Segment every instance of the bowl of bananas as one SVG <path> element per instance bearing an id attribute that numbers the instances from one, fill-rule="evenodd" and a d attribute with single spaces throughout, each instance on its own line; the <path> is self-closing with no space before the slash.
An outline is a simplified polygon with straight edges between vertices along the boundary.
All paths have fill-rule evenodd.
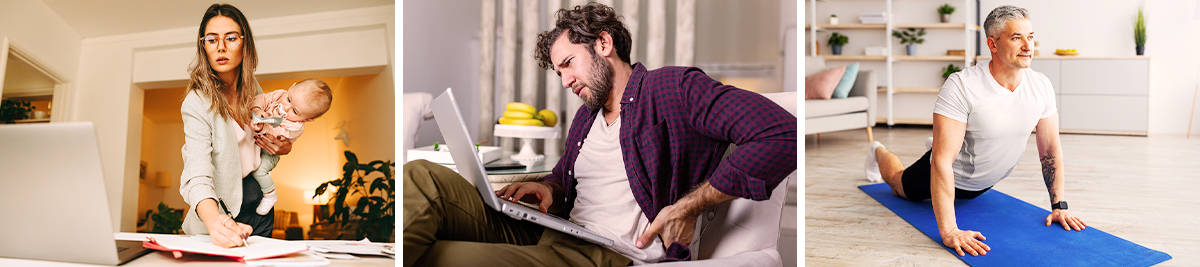
<path id="1" fill-rule="evenodd" d="M 521 138 L 523 143 L 519 152 L 510 157 L 514 160 L 520 162 L 524 165 L 530 166 L 544 159 L 544 155 L 537 154 L 533 148 L 533 144 L 536 139 L 557 139 L 559 135 L 558 120 L 557 114 L 547 109 L 538 110 L 533 105 L 517 102 L 507 103 L 503 115 L 497 119 L 493 135 L 500 137 Z"/>

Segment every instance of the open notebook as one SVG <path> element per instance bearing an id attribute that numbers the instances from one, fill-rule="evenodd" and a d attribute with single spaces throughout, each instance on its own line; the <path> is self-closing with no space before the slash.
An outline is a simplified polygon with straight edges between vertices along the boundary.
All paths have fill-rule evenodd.
<path id="1" fill-rule="evenodd" d="M 229 248 L 223 248 L 212 244 L 210 236 L 204 235 L 195 236 L 163 236 L 147 237 L 148 240 L 142 243 L 145 248 L 172 252 L 176 258 L 181 257 L 183 252 L 190 253 L 230 257 L 242 262 L 247 261 L 283 256 L 307 251 L 308 247 L 306 244 L 256 236 L 252 236 L 247 240 L 248 246 Z"/>

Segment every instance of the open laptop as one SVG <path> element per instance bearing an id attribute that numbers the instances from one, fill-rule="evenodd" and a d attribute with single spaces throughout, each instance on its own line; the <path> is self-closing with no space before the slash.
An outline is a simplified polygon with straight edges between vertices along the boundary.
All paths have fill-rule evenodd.
<path id="1" fill-rule="evenodd" d="M 529 221 L 582 239 L 597 244 L 609 247 L 613 244 L 612 240 L 599 235 L 579 225 L 556 216 L 544 213 L 517 203 L 498 198 L 492 190 L 489 183 L 482 163 L 472 148 L 474 143 L 469 136 L 466 125 L 450 89 L 448 89 L 434 100 L 432 104 L 434 116 L 444 139 L 447 143 L 458 172 L 476 187 L 486 205 L 515 219 Z"/>
<path id="2" fill-rule="evenodd" d="M 12 125 L 0 125 L 0 215 L 0 257 L 111 265 L 122 264 L 148 252 L 138 241 L 115 241 L 95 131 L 91 122 L 51 123 Z"/>

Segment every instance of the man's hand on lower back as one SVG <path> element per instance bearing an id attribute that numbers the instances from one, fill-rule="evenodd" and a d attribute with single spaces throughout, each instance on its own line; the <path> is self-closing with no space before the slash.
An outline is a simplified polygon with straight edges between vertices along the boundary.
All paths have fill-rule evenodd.
<path id="1" fill-rule="evenodd" d="M 693 237 L 696 220 L 699 213 L 695 212 L 687 211 L 685 206 L 679 203 L 663 208 L 647 229 L 637 240 L 635 245 L 639 248 L 645 248 L 648 244 L 653 243 L 654 237 L 661 235 L 663 243 L 668 246 L 674 242 L 678 242 L 685 246 L 689 245 Z"/>

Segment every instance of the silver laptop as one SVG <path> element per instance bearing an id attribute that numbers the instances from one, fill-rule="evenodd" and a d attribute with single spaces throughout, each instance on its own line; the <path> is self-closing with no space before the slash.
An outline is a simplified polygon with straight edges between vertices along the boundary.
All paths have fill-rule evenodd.
<path id="1" fill-rule="evenodd" d="M 91 122 L 75 123 L 53 123 L 10 125 L 0 125 L 0 213 L 4 215 L 0 222 L 0 257 L 111 265 L 122 264 L 147 252 L 138 241 L 115 241 L 95 133 Z"/>
<path id="2" fill-rule="evenodd" d="M 491 188 L 481 161 L 473 150 L 473 142 L 469 136 L 466 125 L 450 89 L 434 99 L 432 105 L 435 119 L 450 150 L 458 172 L 476 187 L 486 205 L 515 219 L 529 221 L 582 239 L 597 244 L 609 247 L 613 244 L 612 240 L 599 235 L 579 225 L 556 216 L 544 213 L 517 203 L 498 198 Z"/>

